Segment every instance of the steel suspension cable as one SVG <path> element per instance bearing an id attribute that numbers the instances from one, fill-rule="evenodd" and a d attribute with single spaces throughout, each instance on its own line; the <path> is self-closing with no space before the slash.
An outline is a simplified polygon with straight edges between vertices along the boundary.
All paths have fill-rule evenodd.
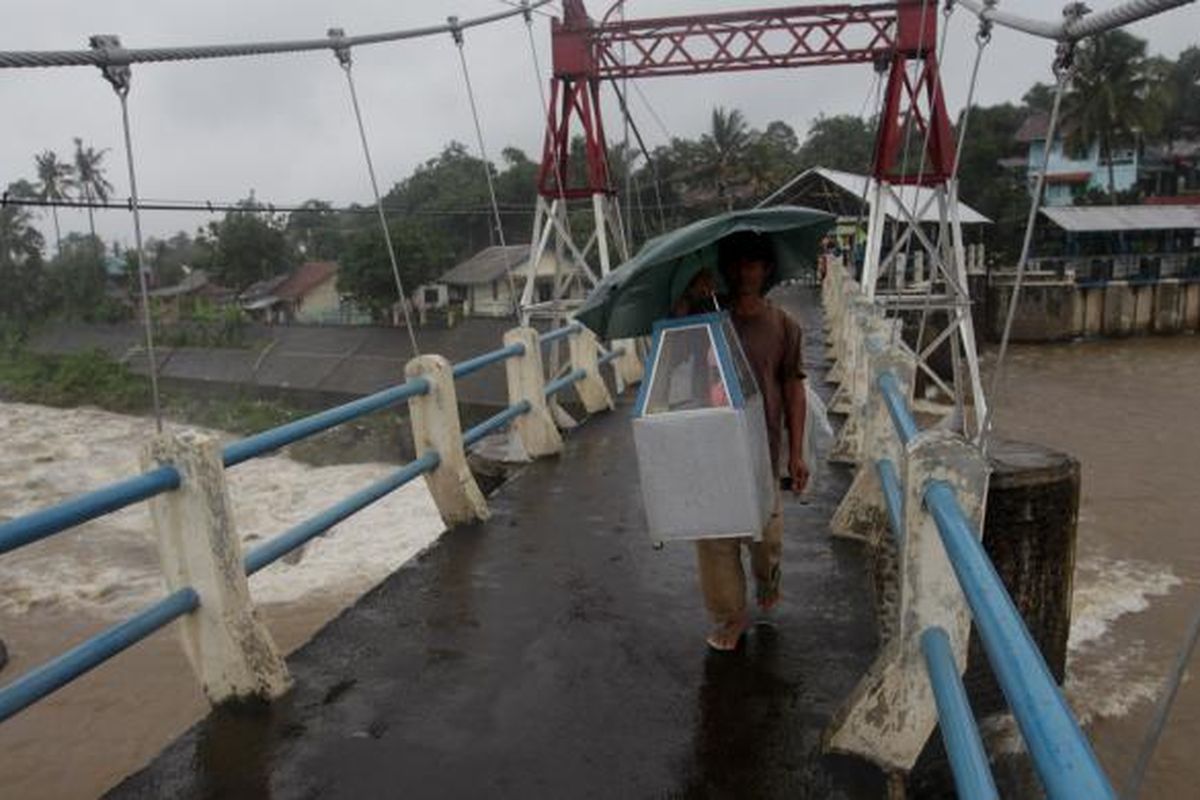
<path id="1" fill-rule="evenodd" d="M 360 136 L 360 141 L 378 215 L 403 317 L 414 357 L 420 355 L 420 350 L 413 324 L 407 296 L 400 273 L 394 245 L 387 222 L 360 107 L 353 77 L 352 60 L 350 47 L 344 44 L 348 39 L 340 29 L 330 29 L 329 37 L 342 45 L 334 48 L 335 55 L 346 76 L 352 106 Z"/>
<path id="2" fill-rule="evenodd" d="M 1168 721 L 1170 711 L 1200 637 L 1200 605 L 1198 605 L 1190 622 L 1175 660 L 1157 700 L 1153 718 L 1141 745 L 1137 757 L 1122 795 L 1123 800 L 1137 800 L 1153 754 L 1155 750 Z"/>
<path id="3" fill-rule="evenodd" d="M 136 63 L 153 63 L 252 56 L 322 50 L 336 51 L 340 47 L 350 47 L 391 42 L 442 34 L 451 31 L 451 25 L 438 25 L 347 37 L 341 42 L 332 42 L 328 39 L 293 40 L 173 47 L 123 49 L 119 47 L 99 50 L 23 51 L 0 52 L 0 68 L 30 68 L 72 66 L 126 66 Z M 521 7 L 456 22 L 459 30 L 493 23 L 525 12 Z M 534 0 L 528 4 L 532 10 L 548 4 L 552 0 Z"/>
<path id="4" fill-rule="evenodd" d="M 551 110 L 542 79 L 542 69 L 534 35 L 533 34 L 532 7 L 528 5 L 528 0 L 522 0 L 522 5 L 526 8 L 525 17 L 527 35 L 536 84 L 538 90 L 544 117 L 548 124 Z M 567 232 L 571 234 L 570 216 L 566 211 L 567 203 L 564 178 L 559 160 L 554 157 L 553 166 L 558 196 L 563 208 L 563 223 Z"/>
<path id="5" fill-rule="evenodd" d="M 980 426 L 981 441 L 986 449 L 998 400 L 998 390 L 1001 384 L 1009 340 L 1031 247 L 1037 215 L 1043 199 L 1045 182 L 1052 146 L 1057 129 L 1063 96 L 1073 70 L 1073 43 L 1059 44 L 1059 53 L 1055 63 L 1057 84 L 1045 139 L 1046 144 L 1036 179 L 1026 223 L 1021 251 L 1003 328 L 997 360 L 989 389 L 990 402 L 985 417 Z"/>
<path id="6" fill-rule="evenodd" d="M 900 174 L 907 180 L 913 124 L 913 116 L 918 98 L 914 93 L 912 100 L 912 108 L 906 121 Z M 929 0 L 922 0 L 920 15 L 921 29 L 918 39 L 917 52 L 922 59 L 924 58 L 926 27 L 925 23 Z M 900 318 L 899 278 L 897 279 L 892 304 L 885 303 L 885 316 L 887 315 L 888 305 L 891 305 L 892 317 Z M 927 122 L 924 143 L 922 149 L 921 170 L 924 166 L 924 152 L 927 148 L 928 136 L 932 129 L 932 104 L 931 102 L 930 115 L 931 119 Z M 873 296 L 882 272 L 882 236 L 881 239 L 879 271 L 873 278 L 873 284 L 870 288 Z M 919 225 L 920 212 L 914 199 L 910 226 Z M 893 250 L 900 226 L 898 218 L 892 225 Z M 891 343 L 896 343 L 901 325 L 892 326 Z M 903 186 L 897 199 L 903 213 L 904 209 L 903 194 Z M 898 266 L 893 252 L 892 269 L 894 276 Z M 904 65 L 906 83 L 908 81 L 908 63 Z M 918 62 L 916 73 L 919 78 L 922 62 Z M 919 81 L 915 81 L 911 84 L 919 91 Z M 906 248 L 904 268 L 907 271 L 907 250 Z M 914 198 L 919 196 L 914 185 Z M 911 233 L 907 243 L 911 244 Z"/>
<path id="7" fill-rule="evenodd" d="M 153 323 L 149 301 L 145 257 L 142 235 L 134 159 L 128 108 L 128 95 L 131 85 L 131 70 L 128 65 L 101 68 L 102 75 L 112 86 L 120 102 L 125 149 L 130 187 L 131 210 L 133 218 L 139 287 L 153 410 L 157 434 L 163 432 L 163 423 L 158 381 L 158 368 L 153 331 Z M 91 38 L 91 46 L 98 51 L 120 46 L 118 38 L 109 36 L 96 36 Z"/>
<path id="8" fill-rule="evenodd" d="M 614 91 L 617 95 L 620 107 L 624 117 L 632 131 L 651 172 L 659 220 L 660 233 L 665 232 L 666 228 L 665 215 L 660 186 L 660 179 L 656 164 L 649 151 L 635 121 L 630 114 L 626 97 L 613 83 Z"/>
<path id="9" fill-rule="evenodd" d="M 512 274 L 502 222 L 483 133 L 474 92 L 465 55 L 463 31 L 457 26 L 457 17 L 448 17 L 452 37 L 457 49 L 463 78 L 472 116 L 491 206 L 496 237 L 502 250 L 502 258 L 509 288 L 514 317 L 520 322 L 520 302 L 516 295 L 516 284 Z M 531 265 L 535 275 L 538 265 Z"/>

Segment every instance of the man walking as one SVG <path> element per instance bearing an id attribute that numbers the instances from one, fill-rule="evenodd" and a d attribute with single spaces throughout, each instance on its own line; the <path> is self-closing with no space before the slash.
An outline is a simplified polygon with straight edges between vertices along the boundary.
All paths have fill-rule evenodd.
<path id="1" fill-rule="evenodd" d="M 793 492 L 801 492 L 809 476 L 802 454 L 806 407 L 802 353 L 802 335 L 800 327 L 788 314 L 763 297 L 775 266 L 773 249 L 766 237 L 752 233 L 738 233 L 720 242 L 720 266 L 731 291 L 729 302 L 733 323 L 763 398 L 772 469 L 778 471 L 783 427 L 786 423 L 788 435 L 787 474 L 791 479 Z M 719 651 L 734 650 L 751 622 L 746 607 L 746 587 L 741 548 L 748 544 L 759 612 L 768 613 L 779 602 L 783 525 L 779 494 L 760 541 L 732 538 L 697 540 L 700 586 L 714 627 L 707 639 L 709 646 Z"/>

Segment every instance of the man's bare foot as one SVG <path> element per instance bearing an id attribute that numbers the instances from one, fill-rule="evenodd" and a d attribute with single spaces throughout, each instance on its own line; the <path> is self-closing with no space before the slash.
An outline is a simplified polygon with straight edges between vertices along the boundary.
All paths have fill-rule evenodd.
<path id="1" fill-rule="evenodd" d="M 716 626 L 710 633 L 706 639 L 708 646 L 715 651 L 726 652 L 736 650 L 742 637 L 746 632 L 749 626 L 749 616 L 743 615 L 739 619 Z"/>

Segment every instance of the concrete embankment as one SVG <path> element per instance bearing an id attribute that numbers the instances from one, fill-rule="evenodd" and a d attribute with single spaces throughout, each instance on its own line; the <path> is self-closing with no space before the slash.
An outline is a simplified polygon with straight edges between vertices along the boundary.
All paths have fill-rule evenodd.
<path id="1" fill-rule="evenodd" d="M 1193 333 L 1200 329 L 1200 282 L 1181 279 L 1164 279 L 1153 281 L 1124 280 L 1093 284 L 1081 284 L 1035 274 L 1027 277 L 1023 284 L 1014 319 L 1011 337 L 1013 341 L 1057 341 L 1085 337 L 1121 337 L 1137 335 Z M 992 340 L 1000 339 L 1014 286 L 1012 277 L 993 276 L 988 286 L 983 314 L 985 334 Z"/>
<path id="2" fill-rule="evenodd" d="M 177 383 L 196 391 L 247 390 L 263 396 L 284 397 L 301 404 L 325 406 L 377 391 L 403 381 L 404 367 L 413 354 L 404 328 L 365 326 L 252 326 L 244 332 L 245 347 L 156 347 L 159 374 L 167 383 Z M 53 322 L 35 333 L 29 345 L 35 352 L 60 356 L 99 348 L 116 359 L 124 361 L 136 372 L 146 374 L 148 366 L 140 327 L 132 324 L 109 325 Z M 469 319 L 452 328 L 428 327 L 418 329 L 417 338 L 422 351 L 440 354 L 455 362 L 499 347 L 504 331 L 513 326 L 512 319 Z M 494 408 L 508 404 L 503 373 L 486 370 L 455 382 L 460 403 Z"/>

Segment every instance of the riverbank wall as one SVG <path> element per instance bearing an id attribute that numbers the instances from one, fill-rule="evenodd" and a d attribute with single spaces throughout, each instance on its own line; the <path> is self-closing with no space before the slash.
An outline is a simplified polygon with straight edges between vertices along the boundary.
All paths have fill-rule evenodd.
<path id="1" fill-rule="evenodd" d="M 254 326 L 247 329 L 243 347 L 156 347 L 159 377 L 165 382 L 204 395 L 237 391 L 264 398 L 281 399 L 303 407 L 327 407 L 404 382 L 404 365 L 414 356 L 405 329 L 369 326 L 289 326 Z M 29 342 L 29 350 L 43 355 L 64 355 L 100 349 L 138 374 L 149 374 L 141 327 L 131 324 L 50 323 L 35 331 Z M 421 352 L 439 353 L 454 362 L 500 347 L 504 332 L 515 323 L 508 319 L 468 319 L 452 328 L 424 327 L 416 331 Z M 489 368 L 455 382 L 461 404 L 493 409 L 508 405 L 507 390 L 502 368 Z"/>
<path id="2" fill-rule="evenodd" d="M 1092 283 L 1078 283 L 1045 273 L 1032 273 L 1025 276 L 1013 322 L 1011 340 L 1021 342 L 1065 341 L 1080 338 L 1115 338 L 1140 335 L 1171 335 L 1197 332 L 1200 328 L 1200 281 L 1193 279 L 1120 280 Z M 977 299 L 977 324 L 989 340 L 998 341 L 1002 334 L 1016 278 L 1010 273 L 989 276 L 981 309 Z"/>

